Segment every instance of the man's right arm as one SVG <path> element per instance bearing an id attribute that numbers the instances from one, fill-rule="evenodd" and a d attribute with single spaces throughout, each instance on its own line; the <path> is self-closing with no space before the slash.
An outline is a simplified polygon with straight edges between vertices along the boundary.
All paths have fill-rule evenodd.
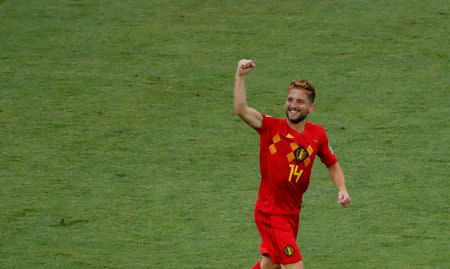
<path id="1" fill-rule="evenodd" d="M 235 78 L 234 95 L 234 109 L 236 114 L 242 119 L 250 126 L 255 129 L 259 129 L 262 125 L 263 118 L 262 114 L 255 109 L 248 107 L 245 89 L 245 77 L 255 66 L 252 60 L 243 59 L 239 61 Z"/>

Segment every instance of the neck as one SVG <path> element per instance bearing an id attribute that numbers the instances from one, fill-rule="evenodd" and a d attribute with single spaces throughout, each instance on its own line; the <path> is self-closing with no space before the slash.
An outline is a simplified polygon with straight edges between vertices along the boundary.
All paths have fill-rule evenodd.
<path id="1" fill-rule="evenodd" d="M 304 131 L 306 123 L 306 119 L 305 119 L 302 121 L 298 123 L 295 123 L 291 122 L 288 118 L 287 121 L 286 121 L 289 127 L 290 127 L 296 131 L 296 132 L 301 133 Z"/>

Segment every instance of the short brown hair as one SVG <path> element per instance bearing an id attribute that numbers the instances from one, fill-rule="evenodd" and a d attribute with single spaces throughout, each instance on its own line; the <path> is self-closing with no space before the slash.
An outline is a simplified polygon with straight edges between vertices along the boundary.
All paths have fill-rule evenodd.
<path id="1" fill-rule="evenodd" d="M 295 80 L 290 83 L 288 88 L 288 92 L 293 89 L 299 89 L 304 90 L 308 97 L 309 102 L 312 104 L 314 103 L 316 94 L 314 86 L 308 81 L 306 80 Z"/>

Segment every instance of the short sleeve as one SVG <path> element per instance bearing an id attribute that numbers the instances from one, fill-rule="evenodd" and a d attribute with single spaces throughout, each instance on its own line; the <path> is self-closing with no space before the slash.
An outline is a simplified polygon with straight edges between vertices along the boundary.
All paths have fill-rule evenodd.
<path id="1" fill-rule="evenodd" d="M 265 114 L 262 114 L 263 118 L 262 124 L 260 128 L 256 130 L 261 135 L 271 128 L 273 127 L 277 120 L 277 119 Z"/>
<path id="2" fill-rule="evenodd" d="M 338 161 L 336 157 L 328 140 L 325 129 L 322 129 L 322 136 L 320 141 L 320 145 L 318 153 L 318 155 L 320 158 L 322 163 L 323 163 L 327 166 L 333 165 L 334 164 Z"/>

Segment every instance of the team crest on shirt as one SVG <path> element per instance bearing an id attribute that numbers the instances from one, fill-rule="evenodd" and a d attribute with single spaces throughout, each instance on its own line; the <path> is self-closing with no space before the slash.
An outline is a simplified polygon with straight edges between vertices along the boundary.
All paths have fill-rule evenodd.
<path id="1" fill-rule="evenodd" d="M 286 245 L 286 247 L 284 249 L 285 254 L 290 257 L 294 254 L 294 247 L 290 245 Z"/>
<path id="2" fill-rule="evenodd" d="M 309 155 L 307 150 L 303 147 L 300 147 L 295 150 L 295 156 L 298 162 L 300 162 L 306 159 L 308 156 Z"/>

